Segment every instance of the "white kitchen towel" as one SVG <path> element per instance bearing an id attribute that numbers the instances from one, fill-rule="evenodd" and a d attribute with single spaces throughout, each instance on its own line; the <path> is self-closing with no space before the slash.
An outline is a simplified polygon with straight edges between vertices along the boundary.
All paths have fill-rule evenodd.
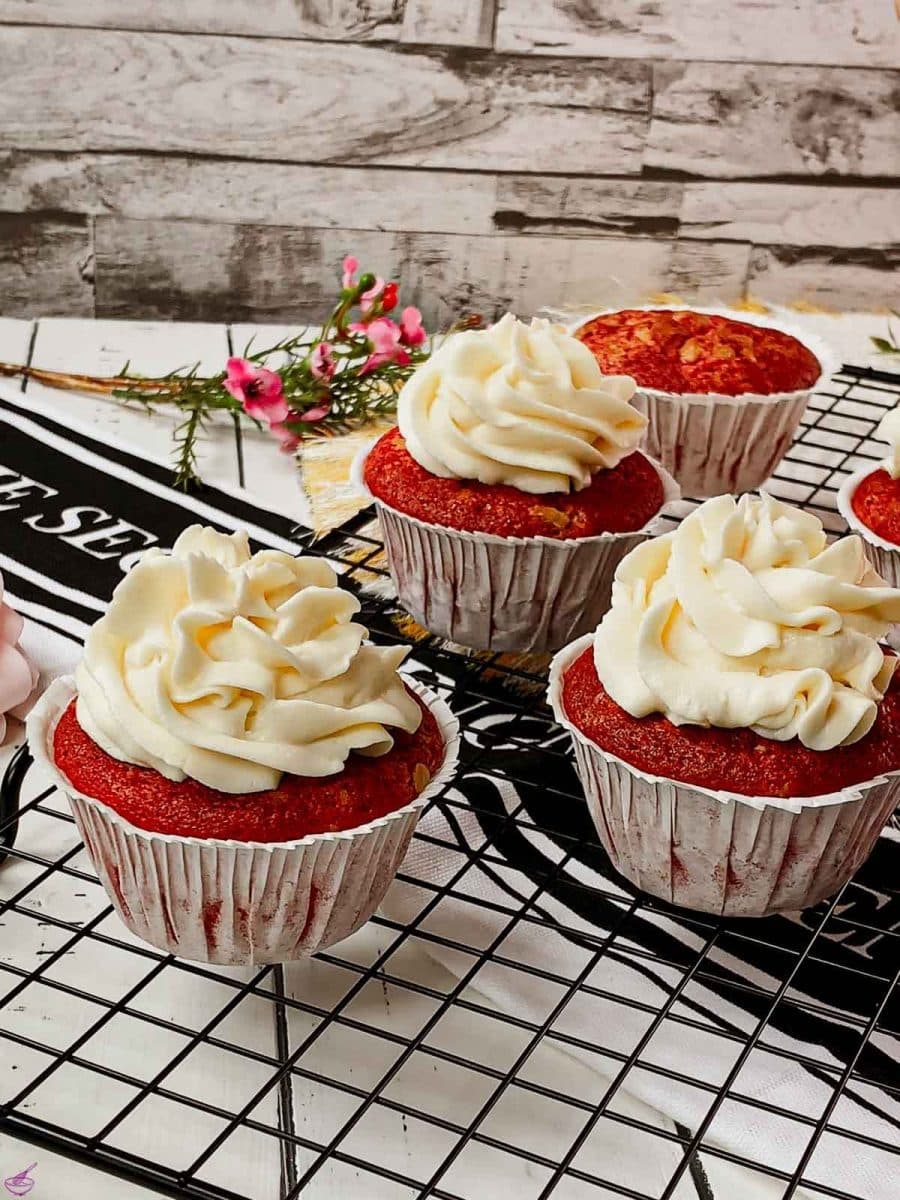
<path id="1" fill-rule="evenodd" d="M 64 423 L 33 409 L 28 396 L 0 382 L 0 566 L 9 600 L 26 619 L 50 633 L 41 652 L 51 670 L 54 661 L 64 661 L 52 644 L 63 638 L 79 646 L 90 626 L 105 609 L 112 592 L 139 552 L 153 546 L 170 547 L 183 529 L 194 523 L 210 524 L 224 531 L 246 528 L 255 547 L 273 547 L 295 555 L 300 550 L 293 519 L 259 506 L 248 492 L 201 486 L 186 492 L 173 487 L 170 466 L 145 457 L 109 435 L 71 421 Z"/>

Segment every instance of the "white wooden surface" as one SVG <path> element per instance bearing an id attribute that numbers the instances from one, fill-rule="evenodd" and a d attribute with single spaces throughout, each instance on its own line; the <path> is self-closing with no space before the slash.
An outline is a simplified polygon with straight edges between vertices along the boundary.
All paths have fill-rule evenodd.
<path id="1" fill-rule="evenodd" d="M 487 316 L 508 305 L 509 281 L 539 275 L 543 302 L 568 302 L 575 257 L 598 302 L 611 273 L 632 302 L 659 287 L 731 301 L 748 292 L 778 301 L 808 300 L 842 308 L 898 306 L 900 117 L 897 98 L 900 28 L 891 0 L 388 0 L 0 0 L 0 265 L 4 313 L 198 320 L 299 320 L 322 311 L 334 294 L 335 270 L 344 252 L 365 248 L 366 266 L 384 275 L 399 261 L 407 282 L 417 261 L 435 265 L 430 288 L 408 282 L 406 296 L 433 322 L 478 306 Z"/>
<path id="2" fill-rule="evenodd" d="M 796 0 L 789 6 L 774 7 L 769 0 L 745 0 L 739 10 L 720 0 L 661 0 L 653 5 L 636 5 L 630 0 L 582 0 L 578 4 L 552 0 L 367 0 L 268 0 L 263 6 L 251 0 L 154 0 L 151 8 L 134 0 L 95 0 L 77 5 L 69 0 L 0 0 L 0 21 L 64 26 L 247 35 L 260 37 L 400 41 L 437 45 L 496 46 L 499 51 L 556 56 L 690 59 L 702 48 L 705 57 L 726 61 L 776 62 L 892 68 L 897 65 L 897 30 L 891 4 L 861 0 Z"/>
<path id="3" fill-rule="evenodd" d="M 719 0 L 660 0 L 652 5 L 636 5 L 630 0 L 607 0 L 603 3 L 564 4 L 556 0 L 499 0 L 496 40 L 498 49 L 547 55 L 630 57 L 683 60 L 699 57 L 715 60 L 896 67 L 897 26 L 889 3 L 870 3 L 866 0 L 801 0 L 775 6 L 765 0 L 745 0 L 738 11 Z"/>
<path id="4" fill-rule="evenodd" d="M 218 367 L 231 345 L 240 352 L 254 328 L 219 326 L 41 320 L 35 330 L 30 322 L 0 319 L 0 359 L 22 360 L 33 338 L 35 364 L 93 371 L 117 370 L 126 358 L 148 373 L 199 359 L 211 368 Z M 201 1098 L 225 1113 L 237 1112 L 271 1074 L 271 1067 L 239 1052 L 242 1047 L 264 1058 L 276 1054 L 269 1002 L 251 995 L 215 1028 L 216 1035 L 239 1050 L 195 1050 L 164 1082 L 169 1091 Z M 433 1125 L 375 1106 L 356 1129 L 347 1148 L 366 1161 L 385 1163 L 412 1177 L 426 1178 L 448 1149 L 448 1135 Z M 125 1149 L 185 1167 L 225 1123 L 225 1117 L 207 1115 L 161 1098 L 119 1127 L 112 1140 Z M 490 1092 L 490 1080 L 418 1053 L 392 1083 L 386 1095 L 411 1107 L 465 1124 Z M 37 1160 L 33 1200 L 140 1200 L 147 1192 L 7 1137 L 0 1137 L 0 1179 Z M 176 1055 L 187 1036 L 123 1014 L 104 1025 L 80 1050 L 83 1058 L 148 1081 Z M 130 1007 L 189 1029 L 200 1029 L 232 994 L 227 979 L 247 979 L 245 971 L 221 969 L 210 979 L 171 970 L 137 990 Z M 73 1066 L 33 1094 L 29 1103 L 41 1114 L 95 1133 L 134 1090 Z M 356 978 L 352 963 L 366 964 L 392 944 L 390 931 L 369 925 L 339 949 L 346 966 L 317 961 L 285 968 L 288 995 L 328 1011 L 346 995 Z M 153 961 L 85 939 L 53 965 L 49 977 L 114 1001 L 147 977 Z M 229 1138 L 200 1172 L 203 1179 L 244 1191 L 255 1200 L 278 1200 L 278 1143 L 272 1136 L 244 1131 Z M 100 1018 L 104 1009 L 51 988 L 30 987 L 2 1017 L 7 1027 L 46 1043 L 66 1045 Z M 525 1200 L 541 1190 L 541 1168 L 474 1143 L 442 1184 L 466 1200 L 482 1200 L 513 1191 Z M 36 405 L 92 423 L 129 444 L 165 455 L 170 424 L 101 400 L 28 387 Z M 389 1043 L 336 1024 L 302 1062 L 325 1077 L 363 1087 L 374 1085 L 393 1060 Z M 568 1145 L 577 1133 L 569 1112 L 534 1103 L 523 1092 L 513 1105 L 502 1103 L 491 1116 L 490 1133 L 552 1154 Z M 433 1012 L 434 1000 L 396 987 L 369 985 L 353 999 L 347 1011 L 368 1026 L 409 1035 Z M 266 440 L 250 436 L 243 447 L 248 489 L 258 498 L 297 513 L 299 492 L 294 467 Z M 340 1088 L 298 1079 L 294 1085 L 297 1132 L 320 1142 L 332 1137 L 360 1102 Z M 669 1179 L 664 1142 L 657 1159 L 647 1138 L 636 1139 L 632 1163 L 618 1125 L 590 1140 L 587 1166 L 626 1160 L 625 1182 L 652 1192 Z M 488 1064 L 515 1058 L 514 1026 L 443 1020 L 430 1040 Z M 336 1162 L 318 1174 L 303 1195 L 310 1200 L 395 1200 L 412 1194 L 376 1176 Z M 883 319 L 862 314 L 853 316 L 806 315 L 794 318 L 830 340 L 844 360 L 890 366 L 890 361 L 869 354 L 868 335 L 883 332 Z M 64 935 L 52 926 L 10 915 L 0 943 L 0 984 L 10 984 L 2 962 L 55 949 Z M 541 1080 L 587 1098 L 600 1087 L 600 1076 L 546 1044 L 529 1063 Z M 704 1164 L 717 1200 L 777 1200 L 781 1189 L 771 1181 L 708 1157 Z M 87 921 L 106 905 L 99 890 L 59 874 L 52 895 L 42 890 L 45 911 Z M 391 973 L 445 994 L 455 979 L 411 941 L 391 959 Z M 58 856 L 77 841 L 72 826 L 34 815 L 25 819 L 19 841 L 37 854 Z M 215 431 L 203 448 L 202 469 L 211 481 L 234 487 L 238 475 L 233 431 L 227 426 Z M 0 1038 L 0 1078 L 5 1093 L 14 1092 L 46 1065 L 45 1057 Z M 0 874 L 0 897 L 20 888 L 33 868 L 17 860 Z M 289 1014 L 291 1047 L 297 1047 L 320 1019 L 299 1010 Z M 596 1200 L 598 1190 L 569 1178 L 553 1194 L 563 1200 Z M 624 1096 L 625 1112 L 666 1129 L 667 1119 Z M 275 1095 L 270 1090 L 252 1116 L 275 1127 Z M 108 917 L 103 931 L 137 946 L 114 917 Z M 12 722 L 0 766 L 22 734 Z M 697 1200 L 694 1185 L 685 1179 L 676 1200 Z M 272 327 L 258 331 L 262 339 L 282 332 Z M 73 864 L 90 870 L 82 852 Z M 300 1151 L 301 1170 L 313 1156 Z"/>

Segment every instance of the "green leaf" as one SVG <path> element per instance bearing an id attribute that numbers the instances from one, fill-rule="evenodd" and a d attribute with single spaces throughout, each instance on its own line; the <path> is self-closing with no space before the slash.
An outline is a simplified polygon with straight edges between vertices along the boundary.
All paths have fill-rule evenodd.
<path id="1" fill-rule="evenodd" d="M 881 337 L 871 336 L 870 340 L 879 352 L 889 354 L 900 353 L 900 348 L 889 340 Z"/>

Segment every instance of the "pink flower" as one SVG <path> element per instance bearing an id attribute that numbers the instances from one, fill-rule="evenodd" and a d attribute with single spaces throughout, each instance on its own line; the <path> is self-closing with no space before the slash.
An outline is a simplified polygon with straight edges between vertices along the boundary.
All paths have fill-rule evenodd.
<path id="1" fill-rule="evenodd" d="M 334 376 L 336 369 L 336 363 L 333 357 L 331 344 L 323 341 L 317 344 L 313 351 L 310 361 L 310 369 L 313 376 L 318 379 L 328 381 Z"/>
<path id="2" fill-rule="evenodd" d="M 358 258 L 349 255 L 344 258 L 342 266 L 343 271 L 342 280 L 342 288 L 350 290 L 356 286 L 355 273 L 359 266 Z"/>
<path id="3" fill-rule="evenodd" d="M 367 323 L 356 323 L 350 326 L 352 331 L 365 333 L 375 352 L 382 353 L 390 353 L 400 340 L 401 334 L 400 327 L 391 318 L 384 316 Z"/>
<path id="4" fill-rule="evenodd" d="M 330 403 L 323 403 L 306 410 L 299 418 L 302 422 L 315 423 L 321 421 L 329 414 L 331 406 Z"/>
<path id="5" fill-rule="evenodd" d="M 400 346 L 401 330 L 397 323 L 387 317 L 380 317 L 368 323 L 357 322 L 350 326 L 351 331 L 365 334 L 373 350 L 361 369 L 360 374 L 366 374 L 384 364 L 398 361 L 404 366 L 403 359 L 409 362 L 409 356 Z"/>
<path id="6" fill-rule="evenodd" d="M 233 357 L 228 359 L 226 366 L 226 378 L 222 384 L 232 397 L 240 402 L 247 414 L 256 419 L 267 422 L 269 426 L 284 421 L 288 414 L 288 406 L 283 394 L 282 380 L 277 373 L 262 367 L 257 367 L 245 359 Z"/>
<path id="7" fill-rule="evenodd" d="M 299 445 L 301 440 L 299 436 L 288 428 L 283 422 L 270 424 L 270 432 L 279 440 L 280 448 L 283 453 L 293 453 Z"/>
<path id="8" fill-rule="evenodd" d="M 419 310 L 412 306 L 408 306 L 402 311 L 400 323 L 402 341 L 409 346 L 418 346 L 425 342 L 427 334 L 422 324 L 422 317 Z"/>
<path id="9" fill-rule="evenodd" d="M 384 280 L 380 277 L 376 277 L 375 282 L 372 287 L 362 294 L 360 298 L 360 308 L 363 313 L 369 312 L 373 307 L 384 289 L 385 285 Z"/>

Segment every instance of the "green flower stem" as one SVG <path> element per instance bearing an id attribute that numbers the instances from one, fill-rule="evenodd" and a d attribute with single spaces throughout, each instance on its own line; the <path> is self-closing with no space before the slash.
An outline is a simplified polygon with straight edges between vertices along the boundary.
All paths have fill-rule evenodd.
<path id="1" fill-rule="evenodd" d="M 269 366 L 276 355 L 287 359 L 277 370 L 290 414 L 284 425 L 299 438 L 345 431 L 396 412 L 397 396 L 403 383 L 431 354 L 430 344 L 403 348 L 410 358 L 408 363 L 389 362 L 362 374 L 372 348 L 366 335 L 349 329 L 363 294 L 374 286 L 375 276 L 365 272 L 353 288 L 342 289 L 337 303 L 319 330 L 289 335 L 265 349 L 253 350 L 253 338 L 241 356 L 257 367 Z M 101 393 L 124 404 L 140 405 L 147 413 L 166 406 L 175 408 L 181 417 L 174 434 L 175 484 L 185 488 L 198 480 L 197 440 L 214 414 L 225 411 L 237 422 L 248 421 L 258 429 L 263 428 L 223 386 L 227 376 L 225 370 L 211 377 L 201 375 L 199 362 L 153 378 L 131 374 L 128 363 L 117 377 L 97 377 L 45 371 L 20 365 L 0 363 L 0 374 L 39 378 L 41 382 L 68 390 L 87 390 Z M 320 342 L 328 341 L 336 370 L 330 381 L 317 378 L 312 371 L 312 353 Z M 299 420 L 304 411 L 327 406 L 327 414 L 315 423 Z M 455 323 L 451 330 L 476 328 L 481 323 L 478 317 L 467 317 Z M 377 297 L 365 319 L 372 320 L 384 315 Z"/>
<path id="2" fill-rule="evenodd" d="M 888 338 L 873 336 L 870 339 L 878 353 L 887 354 L 900 354 L 900 335 L 897 335 L 894 331 L 891 319 L 889 317 L 887 322 Z M 895 310 L 891 310 L 891 315 L 900 321 L 900 313 Z"/>

